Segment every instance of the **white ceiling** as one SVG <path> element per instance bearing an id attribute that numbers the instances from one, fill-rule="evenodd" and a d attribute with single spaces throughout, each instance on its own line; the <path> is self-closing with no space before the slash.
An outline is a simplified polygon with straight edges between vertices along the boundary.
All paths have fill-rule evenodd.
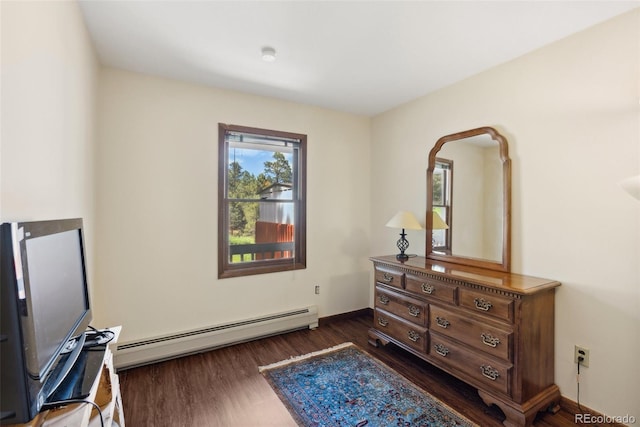
<path id="1" fill-rule="evenodd" d="M 500 64 L 639 6 L 639 1 L 602 0 L 598 1 L 478 1 L 263 1 L 165 1 L 81 0 L 80 4 L 101 62 L 105 65 L 202 84 L 367 115 L 374 115 Z M 276 62 L 262 62 L 260 51 L 263 46 L 273 46 L 277 51 Z"/>

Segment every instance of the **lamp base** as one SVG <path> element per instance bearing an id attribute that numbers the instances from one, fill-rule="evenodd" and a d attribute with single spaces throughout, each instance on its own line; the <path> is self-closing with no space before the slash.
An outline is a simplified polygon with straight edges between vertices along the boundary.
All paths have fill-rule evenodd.
<path id="1" fill-rule="evenodd" d="M 403 228 L 401 233 L 400 234 L 400 238 L 397 242 L 397 246 L 400 251 L 400 252 L 397 256 L 396 254 L 396 259 L 403 262 L 409 259 L 409 256 L 404 253 L 407 248 L 408 250 L 409 244 L 405 237 L 406 236 L 404 228 Z"/>
<path id="2" fill-rule="evenodd" d="M 409 256 L 403 253 L 401 253 L 396 255 L 396 259 L 402 262 L 407 261 L 409 258 Z"/>
<path id="3" fill-rule="evenodd" d="M 405 237 L 406 236 L 404 228 L 403 228 L 401 233 L 400 234 L 400 238 L 397 242 L 397 246 L 400 251 L 400 252 L 397 256 L 396 254 L 396 259 L 403 262 L 409 259 L 409 256 L 404 253 L 407 248 L 408 250 L 409 244 Z"/>

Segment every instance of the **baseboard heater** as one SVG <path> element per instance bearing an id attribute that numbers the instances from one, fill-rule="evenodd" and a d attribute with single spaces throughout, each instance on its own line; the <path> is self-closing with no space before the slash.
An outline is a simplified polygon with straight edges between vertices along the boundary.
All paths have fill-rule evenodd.
<path id="1" fill-rule="evenodd" d="M 308 328 L 312 329 L 318 327 L 318 315 L 316 306 L 310 306 L 304 308 L 237 321 L 143 340 L 118 344 L 114 361 L 115 367 L 120 370 L 171 359 L 214 349 L 295 330 Z"/>

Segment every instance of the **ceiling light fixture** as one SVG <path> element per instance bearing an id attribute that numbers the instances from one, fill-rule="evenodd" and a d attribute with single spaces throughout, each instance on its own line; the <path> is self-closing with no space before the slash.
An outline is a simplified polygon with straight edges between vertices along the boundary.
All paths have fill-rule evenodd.
<path id="1" fill-rule="evenodd" d="M 262 59 L 266 62 L 274 62 L 276 58 L 276 51 L 274 48 L 266 46 L 267 47 L 263 47 L 261 52 L 262 54 Z"/>

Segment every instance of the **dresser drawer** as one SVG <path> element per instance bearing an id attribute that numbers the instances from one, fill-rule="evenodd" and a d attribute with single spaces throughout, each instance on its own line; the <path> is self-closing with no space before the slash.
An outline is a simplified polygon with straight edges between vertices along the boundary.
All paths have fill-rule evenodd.
<path id="1" fill-rule="evenodd" d="M 453 304 L 455 303 L 456 287 L 445 284 L 436 280 L 425 277 L 422 277 L 417 275 L 407 274 L 406 277 L 406 290 L 425 297 L 434 298 Z"/>
<path id="2" fill-rule="evenodd" d="M 464 343 L 508 362 L 512 360 L 512 341 L 513 333 L 502 330 L 468 318 L 437 306 L 431 305 L 429 319 L 430 319 L 429 328 L 441 334 L 446 335 Z"/>
<path id="3" fill-rule="evenodd" d="M 396 287 L 402 289 L 405 287 L 404 280 L 405 275 L 402 272 L 381 266 L 375 266 L 375 281 L 390 286 Z"/>
<path id="4" fill-rule="evenodd" d="M 459 289 L 459 302 L 460 306 L 470 309 L 476 312 L 481 313 L 503 320 L 513 322 L 514 300 L 505 297 L 501 297 L 490 293 L 486 293 L 465 289 Z"/>
<path id="5" fill-rule="evenodd" d="M 376 294 L 375 305 L 384 310 L 390 312 L 419 325 L 426 326 L 427 316 L 427 303 L 395 293 L 391 291 L 387 291 L 378 286 L 376 289 Z"/>
<path id="6" fill-rule="evenodd" d="M 471 377 L 478 382 L 484 387 L 509 395 L 510 391 L 511 377 L 513 368 L 511 364 L 507 364 L 501 363 L 458 345 L 436 333 L 430 333 L 430 343 L 428 352 L 431 358 Z"/>
<path id="7" fill-rule="evenodd" d="M 374 315 L 374 328 L 391 337 L 421 352 L 426 351 L 426 345 L 427 337 L 426 328 L 420 326 L 404 320 L 386 311 L 376 308 Z"/>

